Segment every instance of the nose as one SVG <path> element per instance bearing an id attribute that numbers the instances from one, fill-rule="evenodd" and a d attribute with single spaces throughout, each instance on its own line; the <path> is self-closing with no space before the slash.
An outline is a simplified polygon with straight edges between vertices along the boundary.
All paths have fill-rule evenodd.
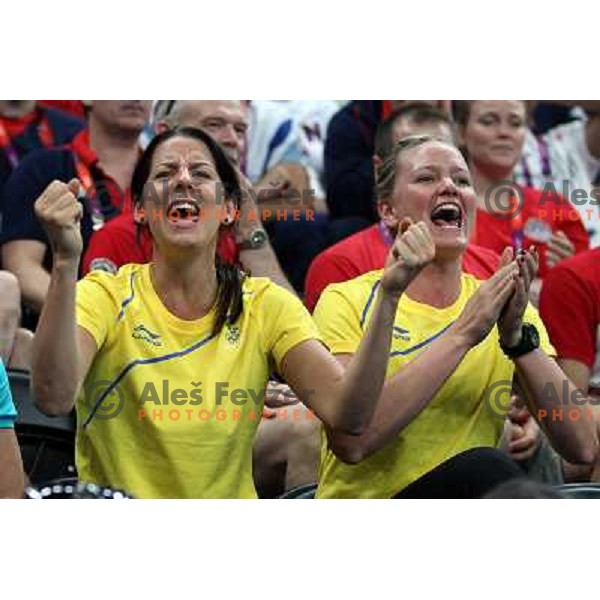
<path id="1" fill-rule="evenodd" d="M 514 134 L 514 129 L 511 124 L 503 120 L 499 125 L 498 129 L 498 133 L 499 137 L 506 139 L 507 138 L 512 138 Z"/>
<path id="2" fill-rule="evenodd" d="M 228 124 L 222 128 L 220 137 L 219 142 L 223 145 L 228 147 L 237 149 L 239 142 L 237 133 L 234 126 L 232 124 Z"/>
<path id="3" fill-rule="evenodd" d="M 458 188 L 450 175 L 441 179 L 440 184 L 437 190 L 437 196 L 450 196 L 454 197 L 458 196 Z"/>
<path id="4" fill-rule="evenodd" d="M 177 193 L 182 193 L 186 195 L 188 194 L 189 190 L 193 189 L 193 180 L 191 176 L 190 169 L 186 163 L 182 162 L 179 167 L 174 178 L 173 179 L 171 184 L 172 186 L 172 190 Z"/>

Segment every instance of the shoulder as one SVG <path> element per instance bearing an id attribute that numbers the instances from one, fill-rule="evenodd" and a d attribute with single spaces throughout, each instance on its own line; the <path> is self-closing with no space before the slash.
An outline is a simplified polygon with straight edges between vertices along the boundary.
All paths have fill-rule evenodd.
<path id="1" fill-rule="evenodd" d="M 334 295 L 342 296 L 349 300 L 351 304 L 357 307 L 362 304 L 371 302 L 379 286 L 383 272 L 384 270 L 380 269 L 366 273 L 355 278 L 344 282 L 331 284 L 324 290 L 323 297 Z"/>
<path id="2" fill-rule="evenodd" d="M 7 197 L 19 195 L 19 202 L 23 202 L 23 198 L 31 188 L 43 188 L 55 179 L 66 181 L 70 180 L 75 173 L 71 149 L 64 147 L 59 148 L 41 149 L 30 152 L 20 163 L 6 182 L 5 189 L 8 193 Z"/>
<path id="3" fill-rule="evenodd" d="M 115 302 L 120 304 L 128 298 L 135 294 L 135 288 L 144 285 L 142 274 L 144 268 L 148 268 L 149 265 L 129 264 L 123 266 L 115 273 L 97 270 L 92 271 L 79 281 L 77 285 L 77 291 L 78 301 L 82 296 L 87 297 L 96 295 L 101 296 L 103 292 L 105 296 L 111 297 Z"/>
<path id="4" fill-rule="evenodd" d="M 544 287 L 549 283 L 560 281 L 569 276 L 578 280 L 593 282 L 600 285 L 600 248 L 596 248 L 591 250 L 576 254 L 560 262 L 550 269 L 544 281 Z"/>
<path id="5" fill-rule="evenodd" d="M 80 131 L 86 127 L 86 121 L 53 108 L 46 107 L 42 109 L 43 114 L 46 116 L 55 135 L 55 141 L 58 143 L 67 143 Z"/>
<path id="6" fill-rule="evenodd" d="M 61 172 L 68 168 L 72 172 L 74 167 L 71 148 L 64 146 L 60 147 L 46 148 L 35 150 L 29 153 L 21 162 L 15 171 L 15 174 L 24 171 L 42 171 L 49 172 L 53 170 L 60 170 Z"/>

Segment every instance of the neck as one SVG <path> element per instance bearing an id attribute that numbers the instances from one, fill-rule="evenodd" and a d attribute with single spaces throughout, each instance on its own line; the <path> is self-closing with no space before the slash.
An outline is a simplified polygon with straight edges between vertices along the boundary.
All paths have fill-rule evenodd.
<path id="1" fill-rule="evenodd" d="M 450 306 L 458 299 L 461 289 L 461 274 L 462 266 L 460 258 L 443 261 L 437 261 L 427 266 L 413 281 L 406 290 L 406 294 L 411 300 L 437 308 L 444 308 Z"/>
<path id="2" fill-rule="evenodd" d="M 477 208 L 488 212 L 485 201 L 486 195 L 486 191 L 490 190 L 492 201 L 495 198 L 502 201 L 502 198 L 497 198 L 496 192 L 496 183 L 500 181 L 512 181 L 512 170 L 507 171 L 499 169 L 496 173 L 489 170 L 484 170 L 472 161 L 469 166 L 475 191 L 477 195 Z M 508 186 L 503 185 L 501 189 L 508 189 Z"/>
<path id="3" fill-rule="evenodd" d="M 216 243 L 211 248 L 205 250 L 199 255 L 196 250 L 193 256 L 182 252 L 165 253 L 155 246 L 154 259 L 151 265 L 151 279 L 157 293 L 166 308 L 174 315 L 185 320 L 195 320 L 203 317 L 210 311 L 217 298 L 218 285 L 215 264 Z"/>
<path id="4" fill-rule="evenodd" d="M 90 115 L 89 128 L 90 147 L 97 154 L 99 165 L 105 173 L 111 176 L 118 183 L 122 190 L 126 190 L 130 187 L 132 174 L 139 155 L 138 132 L 108 129 Z"/>

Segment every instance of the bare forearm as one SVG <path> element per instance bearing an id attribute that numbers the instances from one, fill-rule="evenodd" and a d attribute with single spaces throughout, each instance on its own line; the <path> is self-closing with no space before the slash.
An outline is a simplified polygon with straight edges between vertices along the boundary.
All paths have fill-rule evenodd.
<path id="1" fill-rule="evenodd" d="M 290 284 L 284 274 L 280 266 L 276 256 L 268 241 L 262 248 L 244 250 L 240 252 L 240 261 L 244 268 L 248 270 L 253 276 L 268 277 L 274 282 L 295 294 L 295 291 Z"/>
<path id="2" fill-rule="evenodd" d="M 331 424 L 337 421 L 336 415 L 344 414 L 344 423 L 340 423 L 336 429 L 351 433 L 362 433 L 372 418 L 377 404 L 373 400 L 374 390 L 381 390 L 384 384 L 389 358 L 393 327 L 398 301 L 397 296 L 387 294 L 380 288 L 377 294 L 371 320 L 366 333 L 357 351 L 349 363 L 344 376 L 334 394 L 331 403 L 331 409 L 334 416 L 326 421 Z"/>
<path id="3" fill-rule="evenodd" d="M 516 371 L 531 403 L 531 411 L 547 434 L 550 441 L 555 448 L 566 460 L 581 464 L 591 464 L 596 458 L 598 451 L 598 441 L 594 427 L 595 419 L 588 416 L 596 411 L 586 394 L 576 388 L 555 362 L 540 350 L 535 350 L 515 360 Z"/>
<path id="4" fill-rule="evenodd" d="M 34 338 L 32 368 L 32 383 L 36 401 L 41 410 L 49 414 L 63 414 L 69 412 L 73 407 L 77 391 L 78 377 L 78 365 L 75 312 L 75 300 L 78 263 L 73 261 L 55 263 L 51 276 L 47 296 Z"/>
<path id="5" fill-rule="evenodd" d="M 349 436 L 337 433 L 330 435 L 330 443 L 334 452 L 344 460 L 354 463 L 359 462 L 380 449 L 393 439 L 419 415 L 435 396 L 447 379 L 455 370 L 469 350 L 469 346 L 462 337 L 450 330 L 414 360 L 408 364 L 398 373 L 387 381 L 372 421 L 366 431 L 360 436 Z"/>
<path id="6" fill-rule="evenodd" d="M 0 499 L 5 498 L 19 499 L 23 497 L 24 489 L 25 484 L 20 453 L 16 436 L 13 429 L 2 429 L 0 432 Z"/>

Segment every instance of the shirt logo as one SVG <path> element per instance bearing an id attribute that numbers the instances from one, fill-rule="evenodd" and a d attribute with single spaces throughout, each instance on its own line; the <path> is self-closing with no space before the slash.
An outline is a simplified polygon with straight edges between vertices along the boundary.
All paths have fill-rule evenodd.
<path id="1" fill-rule="evenodd" d="M 238 345 L 241 335 L 239 327 L 235 325 L 227 325 L 227 329 L 226 338 L 227 342 L 232 345 Z"/>
<path id="2" fill-rule="evenodd" d="M 162 346 L 161 335 L 153 333 L 147 329 L 144 325 L 140 324 L 140 325 L 135 326 L 132 336 L 135 339 L 139 339 L 151 344 L 154 346 Z"/>
<path id="3" fill-rule="evenodd" d="M 399 339 L 403 341 L 410 342 L 411 340 L 411 336 L 409 331 L 400 327 L 394 326 L 393 329 L 393 338 L 395 339 Z"/>

